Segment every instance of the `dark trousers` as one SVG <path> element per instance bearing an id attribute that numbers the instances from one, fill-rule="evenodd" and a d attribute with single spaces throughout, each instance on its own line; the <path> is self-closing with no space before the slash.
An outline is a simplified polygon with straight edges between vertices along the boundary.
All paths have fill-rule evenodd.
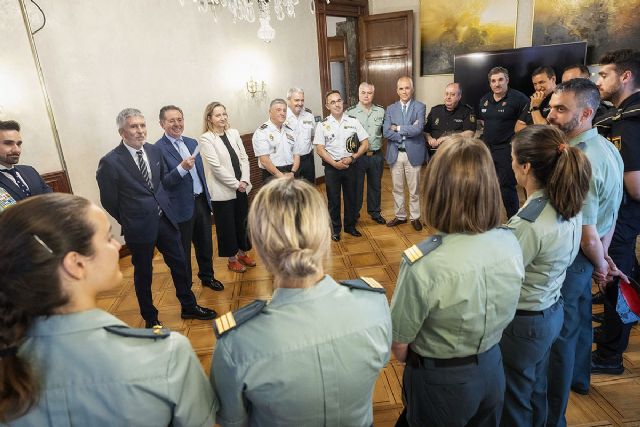
<path id="1" fill-rule="evenodd" d="M 188 268 L 188 276 L 192 278 L 191 246 L 192 242 L 195 249 L 195 253 L 199 271 L 198 276 L 200 280 L 212 280 L 214 276 L 213 267 L 213 259 L 212 227 L 211 214 L 206 199 L 206 195 L 203 193 L 194 199 L 194 213 L 191 219 L 178 224 L 181 235 L 181 240 Z"/>
<path id="2" fill-rule="evenodd" d="M 341 233 L 342 225 L 340 213 L 341 209 L 341 193 L 344 200 L 344 230 L 351 230 L 355 228 L 355 199 L 356 177 L 356 165 L 349 166 L 347 169 L 340 170 L 325 164 L 325 183 L 328 202 L 328 208 L 332 225 L 332 232 L 335 234 Z"/>
<path id="3" fill-rule="evenodd" d="M 212 205 L 216 227 L 216 232 L 218 243 L 218 254 L 222 257 L 232 257 L 236 255 L 239 250 L 247 251 L 251 249 L 251 244 L 248 238 L 247 228 L 248 200 L 247 194 L 242 192 L 237 191 L 235 199 L 224 201 L 212 201 Z"/>
<path id="4" fill-rule="evenodd" d="M 265 169 L 261 169 L 262 173 L 262 181 L 263 185 L 268 183 L 271 180 L 275 178 L 275 176 Z M 277 166 L 276 168 L 281 172 L 286 173 L 291 172 L 292 166 L 293 165 L 287 165 L 283 166 Z"/>
<path id="5" fill-rule="evenodd" d="M 559 335 L 563 324 L 563 303 L 561 297 L 555 304 L 536 315 L 523 315 L 517 313 L 513 320 L 504 331 L 500 344 L 506 380 L 506 388 L 504 405 L 501 421 L 501 426 L 508 427 L 541 427 L 545 425 L 547 416 L 547 373 L 551 346 Z"/>
<path id="6" fill-rule="evenodd" d="M 403 399 L 405 403 L 405 409 L 398 420 L 396 427 L 401 426 L 423 427 L 428 426 L 458 427 L 467 426 L 498 426 L 502 411 L 505 387 L 505 380 L 499 345 L 496 345 L 489 350 L 477 356 L 477 361 L 463 366 L 437 367 L 422 358 L 419 367 L 407 362 L 403 376 Z"/>
<path id="7" fill-rule="evenodd" d="M 356 172 L 357 170 L 355 197 L 356 197 L 355 208 L 356 219 L 359 218 L 363 202 L 364 183 L 366 174 L 367 186 L 367 212 L 372 217 L 376 217 L 380 216 L 381 208 L 380 209 L 381 199 L 381 181 L 383 170 L 383 166 L 384 160 L 380 149 L 376 153 L 370 156 L 362 156 L 356 163 Z"/>
<path id="8" fill-rule="evenodd" d="M 507 214 L 507 218 L 510 218 L 517 213 L 519 206 L 519 201 L 516 186 L 516 180 L 511 165 L 511 144 L 503 144 L 496 146 L 489 146 L 493 160 L 497 176 L 499 181 L 502 200 Z"/>
<path id="9" fill-rule="evenodd" d="M 311 184 L 315 185 L 315 175 L 314 152 L 312 151 L 305 155 L 300 156 L 300 164 L 298 174 L 299 177 L 306 180 Z"/>
<path id="10" fill-rule="evenodd" d="M 635 253 L 636 239 L 640 231 L 640 203 L 634 202 L 622 203 L 619 211 L 614 233 L 608 253 L 618 268 L 628 276 L 633 277 L 638 274 L 638 263 Z M 633 323 L 627 324 L 622 323 L 616 309 L 618 294 L 618 280 L 608 285 L 605 293 L 604 316 L 603 327 L 605 342 L 597 344 L 597 349 L 600 356 L 604 358 L 613 358 L 621 362 L 622 355 L 628 346 L 629 336 Z"/>
<path id="11" fill-rule="evenodd" d="M 151 288 L 153 267 L 152 263 L 155 246 L 162 253 L 165 264 L 169 267 L 176 291 L 176 295 L 184 309 L 196 305 L 196 299 L 191 289 L 191 278 L 187 273 L 187 265 L 178 231 L 163 214 L 159 221 L 158 235 L 155 242 L 147 243 L 137 243 L 127 242 L 127 246 L 132 254 L 132 263 L 134 267 L 134 285 L 142 317 L 149 322 L 158 319 L 158 311 L 153 304 Z"/>
<path id="12" fill-rule="evenodd" d="M 559 336 L 553 345 L 551 351 L 548 374 L 548 407 L 547 426 L 566 426 L 565 412 L 567 407 L 571 386 L 574 385 L 588 389 L 590 382 L 590 370 L 592 337 L 591 314 L 591 278 L 593 271 L 593 265 L 580 250 L 572 264 L 568 267 L 565 280 L 561 290 L 564 302 L 564 319 L 562 328 Z"/>

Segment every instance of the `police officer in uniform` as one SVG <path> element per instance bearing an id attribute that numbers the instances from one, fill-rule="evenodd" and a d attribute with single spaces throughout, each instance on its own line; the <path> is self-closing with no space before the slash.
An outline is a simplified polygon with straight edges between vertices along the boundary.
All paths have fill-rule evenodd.
<path id="1" fill-rule="evenodd" d="M 252 142 L 254 153 L 258 158 L 258 165 L 262 172 L 262 178 L 264 184 L 274 177 L 284 176 L 293 176 L 299 166 L 300 156 L 293 153 L 295 142 L 295 135 L 294 130 L 285 123 L 286 119 L 287 104 L 282 98 L 277 98 L 271 101 L 269 109 L 269 115 L 270 119 L 261 125 L 254 133 L 252 138 Z"/>
<path id="2" fill-rule="evenodd" d="M 446 137 L 455 133 L 460 133 L 464 136 L 473 137 L 475 133 L 477 124 L 473 108 L 467 104 L 460 104 L 462 90 L 459 83 L 450 83 L 445 87 L 444 103 L 432 107 L 427 117 L 425 124 L 424 129 L 429 147 L 430 155 L 433 156 L 438 147 Z"/>
<path id="3" fill-rule="evenodd" d="M 535 69 L 532 74 L 532 81 L 534 88 L 534 93 L 531 95 L 529 104 L 516 123 L 514 132 L 518 132 L 527 126 L 533 124 L 548 124 L 546 118 L 550 110 L 549 105 L 549 101 L 556 85 L 556 75 L 554 69 L 549 66 L 543 66 Z"/>
<path id="4" fill-rule="evenodd" d="M 249 216 L 249 228 L 255 246 L 268 271 L 274 275 L 274 292 L 270 303 L 258 300 L 232 313 L 225 314 L 214 325 L 218 339 L 214 353 L 211 375 L 212 384 L 221 394 L 218 421 L 222 426 L 241 425 L 261 426 L 274 425 L 289 427 L 310 426 L 371 426 L 373 422 L 372 395 L 375 382 L 390 356 L 391 320 L 383 286 L 369 278 L 350 280 L 339 284 L 323 272 L 323 262 L 327 257 L 331 242 L 327 227 L 329 220 L 322 195 L 305 181 L 281 178 L 273 180 L 260 190 L 253 202 Z"/>
<path id="5" fill-rule="evenodd" d="M 373 84 L 364 81 L 359 87 L 359 103 L 347 110 L 347 114 L 360 122 L 369 136 L 369 145 L 367 153 L 356 164 L 357 172 L 355 209 L 356 213 L 356 221 L 359 217 L 363 202 L 365 175 L 367 176 L 367 211 L 371 218 L 379 224 L 386 224 L 386 220 L 381 215 L 381 184 L 384 162 L 382 150 L 382 126 L 385 112 L 384 108 L 373 103 L 375 88 Z"/>
<path id="6" fill-rule="evenodd" d="M 511 166 L 511 156 L 510 141 L 514 134 L 514 127 L 516 122 L 528 105 L 529 100 L 523 93 L 508 87 L 509 78 L 507 69 L 500 67 L 494 67 L 489 71 L 488 76 L 491 92 L 482 97 L 479 104 L 478 118 L 484 126 L 482 139 L 490 149 L 500 184 L 502 200 L 508 217 L 514 216 L 520 206 L 516 189 L 516 183 Z"/>
<path id="7" fill-rule="evenodd" d="M 115 425 L 178 426 L 213 425 L 218 404 L 201 366 L 186 337 L 160 326 L 149 329 L 133 329 L 117 318 L 98 308 L 96 296 L 99 292 L 112 291 L 123 279 L 118 265 L 120 245 L 111 234 L 109 221 L 104 211 L 87 200 L 74 195 L 55 193 L 28 199 L 6 210 L 0 218 L 0 232 L 4 238 L 0 250 L 0 302 L 3 314 L 0 318 L 0 352 L 2 424 L 12 426 L 111 426 Z"/>
<path id="8" fill-rule="evenodd" d="M 342 224 L 340 219 L 341 189 L 344 201 L 344 232 L 360 238 L 361 234 L 356 228 L 355 196 L 356 186 L 356 163 L 358 159 L 365 155 L 368 150 L 368 134 L 358 120 L 343 113 L 343 101 L 339 91 L 333 90 L 325 95 L 326 107 L 330 111 L 330 115 L 317 125 L 314 140 L 318 155 L 322 158 L 325 169 L 325 181 L 328 203 L 328 208 L 331 220 L 332 230 L 332 240 L 339 241 Z"/>
<path id="9" fill-rule="evenodd" d="M 299 157 L 299 169 L 293 168 L 292 172 L 298 176 L 306 180 L 312 184 L 315 184 L 315 171 L 313 147 L 312 141 L 315 129 L 315 119 L 310 109 L 304 107 L 305 98 L 303 89 L 294 87 L 288 90 L 287 95 L 287 112 L 285 124 L 287 128 L 292 129 L 295 137 L 295 142 L 293 153 Z"/>
<path id="10" fill-rule="evenodd" d="M 445 141 L 427 167 L 425 185 L 421 195 L 423 217 L 428 227 L 439 232 L 405 251 L 391 305 L 393 332 L 392 350 L 399 361 L 406 361 L 403 380 L 404 412 L 396 425 L 423 426 L 463 426 L 468 425 L 497 426 L 502 412 L 505 382 L 499 343 L 503 330 L 513 319 L 524 275 L 522 252 L 512 230 L 500 228 L 499 188 L 489 151 L 481 141 L 455 134 Z M 473 196 L 476 203 L 463 203 Z"/>
<path id="11" fill-rule="evenodd" d="M 567 268 L 574 260 L 580 247 L 582 217 L 581 212 L 582 204 L 588 191 L 591 168 L 585 155 L 577 147 L 569 147 L 562 131 L 549 126 L 531 124 L 517 134 L 512 141 L 513 170 L 518 184 L 524 187 L 529 197 L 517 214 L 509 220 L 508 226 L 513 229 L 522 249 L 525 272 L 525 279 L 521 289 L 515 317 L 505 330 L 500 343 L 506 378 L 505 402 L 500 425 L 507 427 L 518 427 L 543 426 L 546 421 L 546 392 L 548 364 L 551 346 L 559 335 L 563 324 L 563 306 L 561 291 Z"/>
<path id="12" fill-rule="evenodd" d="M 611 141 L 619 151 L 624 164 L 624 196 L 620 207 L 613 237 L 608 253 L 618 269 L 627 275 L 638 277 L 638 266 L 635 251 L 637 237 L 640 233 L 640 51 L 625 49 L 608 53 L 600 60 L 602 66 L 597 84 L 602 98 L 613 103 L 614 107 L 610 113 L 595 123 L 599 131 Z M 614 374 L 622 374 L 624 370 L 622 356 L 627 347 L 632 324 L 623 324 L 616 310 L 618 295 L 618 280 L 607 284 L 605 291 L 604 320 L 602 327 L 602 339 L 597 344 L 597 348 L 592 355 L 591 372 Z"/>

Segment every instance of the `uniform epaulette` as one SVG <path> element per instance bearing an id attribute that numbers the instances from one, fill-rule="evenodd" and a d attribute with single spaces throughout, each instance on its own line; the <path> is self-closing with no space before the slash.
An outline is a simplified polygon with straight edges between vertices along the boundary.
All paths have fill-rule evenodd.
<path id="1" fill-rule="evenodd" d="M 473 107 L 469 104 L 465 103 L 462 105 L 468 108 L 473 111 Z"/>
<path id="2" fill-rule="evenodd" d="M 259 314 L 263 310 L 267 303 L 265 300 L 255 300 L 249 304 L 238 309 L 232 312 L 228 312 L 215 319 L 214 324 L 214 331 L 218 339 L 220 337 L 229 331 L 241 325 Z"/>
<path id="3" fill-rule="evenodd" d="M 346 115 L 349 117 L 357 120 L 358 119 L 354 116 L 349 114 Z"/>
<path id="4" fill-rule="evenodd" d="M 330 116 L 329 114 L 328 116 L 326 116 L 323 120 L 322 118 L 322 122 L 327 122 L 327 121 Z"/>
<path id="5" fill-rule="evenodd" d="M 417 244 L 412 246 L 404 251 L 403 256 L 407 262 L 411 265 L 421 258 L 427 255 L 441 245 L 443 239 L 441 235 L 434 235 Z"/>
<path id="6" fill-rule="evenodd" d="M 515 228 L 510 226 L 507 224 L 503 224 L 497 227 L 497 228 L 505 230 L 508 230 L 512 231 L 516 229 Z"/>
<path id="7" fill-rule="evenodd" d="M 369 277 L 360 277 L 362 278 L 341 281 L 340 284 L 348 287 L 352 289 L 357 289 L 381 293 L 385 293 L 384 287 L 378 282 L 374 279 Z"/>
<path id="8" fill-rule="evenodd" d="M 258 128 L 263 130 L 265 129 L 269 126 L 265 123 L 263 124 Z"/>
<path id="9" fill-rule="evenodd" d="M 309 113 L 313 114 L 311 109 L 310 109 L 306 107 L 305 106 L 304 111 L 305 111 Z"/>
<path id="10" fill-rule="evenodd" d="M 543 196 L 544 197 L 539 197 L 532 200 L 522 209 L 517 213 L 517 216 L 529 222 L 534 222 L 539 216 L 544 209 L 548 201 L 548 198 Z"/>
<path id="11" fill-rule="evenodd" d="M 152 328 L 133 328 L 123 325 L 115 325 L 111 326 L 105 326 L 104 329 L 109 332 L 118 335 L 125 337 L 143 338 L 152 339 L 164 339 L 170 336 L 170 329 L 163 326 L 157 325 Z"/>
<path id="12" fill-rule="evenodd" d="M 372 104 L 380 108 L 384 109 L 384 107 L 382 105 L 378 104 Z"/>

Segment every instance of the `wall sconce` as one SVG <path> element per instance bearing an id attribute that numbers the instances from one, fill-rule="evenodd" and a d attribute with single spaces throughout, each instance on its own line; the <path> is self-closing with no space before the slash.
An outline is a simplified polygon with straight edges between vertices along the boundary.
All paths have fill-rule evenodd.
<path id="1" fill-rule="evenodd" d="M 252 98 L 258 96 L 264 96 L 266 92 L 266 85 L 264 81 L 257 81 L 250 77 L 246 84 L 246 88 L 247 92 Z"/>

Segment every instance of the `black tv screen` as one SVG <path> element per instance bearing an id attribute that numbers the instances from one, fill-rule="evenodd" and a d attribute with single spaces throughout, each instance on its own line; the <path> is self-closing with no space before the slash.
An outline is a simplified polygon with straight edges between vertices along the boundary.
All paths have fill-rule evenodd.
<path id="1" fill-rule="evenodd" d="M 477 110 L 479 101 L 482 96 L 490 91 L 487 74 L 492 67 L 501 66 L 509 70 L 509 87 L 517 89 L 529 96 L 534 92 L 530 74 L 536 67 L 547 65 L 553 67 L 556 73 L 556 82 L 560 82 L 563 69 L 569 65 L 585 63 L 587 47 L 587 42 L 576 42 L 562 44 L 538 46 L 497 51 L 456 55 L 454 59 L 454 81 L 460 83 L 463 89 L 462 102 L 469 104 Z"/>

